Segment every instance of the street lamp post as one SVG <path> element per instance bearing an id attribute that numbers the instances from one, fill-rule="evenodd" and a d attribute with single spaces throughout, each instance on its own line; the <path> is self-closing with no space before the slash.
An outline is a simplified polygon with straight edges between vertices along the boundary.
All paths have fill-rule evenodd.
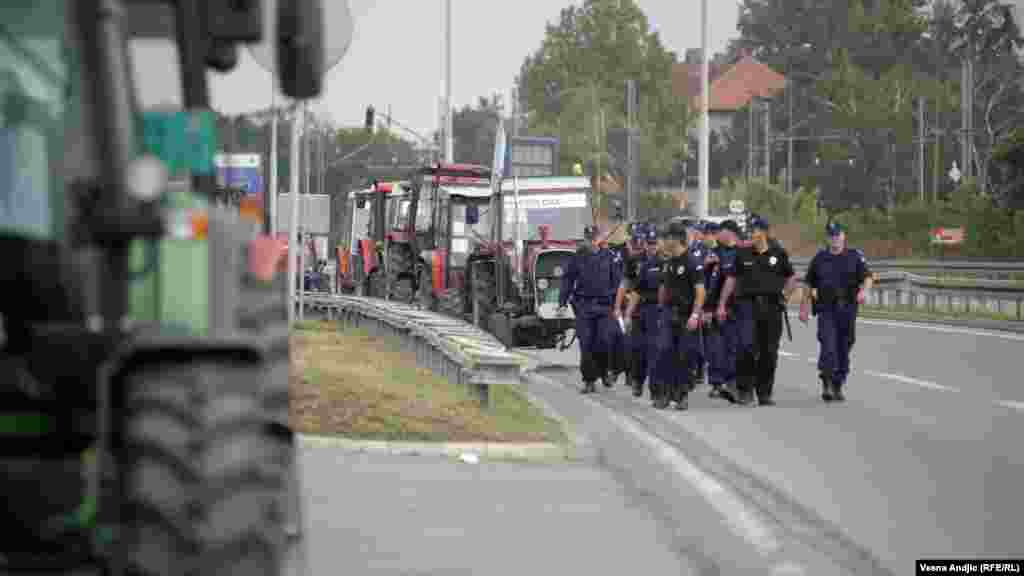
<path id="1" fill-rule="evenodd" d="M 700 161 L 699 167 L 700 173 L 700 200 L 698 204 L 698 217 L 703 218 L 707 217 L 709 200 L 710 136 L 709 115 L 709 67 L 708 44 L 708 27 L 707 0 L 701 0 L 701 39 L 702 51 L 701 74 L 701 117 L 699 153 Z"/>

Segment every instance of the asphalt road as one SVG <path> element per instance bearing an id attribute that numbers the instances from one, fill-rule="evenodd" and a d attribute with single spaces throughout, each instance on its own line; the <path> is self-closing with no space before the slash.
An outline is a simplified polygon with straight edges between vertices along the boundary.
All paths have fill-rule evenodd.
<path id="1" fill-rule="evenodd" d="M 909 573 L 915 559 L 926 557 L 1020 557 L 1024 551 L 1024 449 L 1024 378 L 1017 362 L 1024 357 L 1024 336 L 963 329 L 866 320 L 860 321 L 845 404 L 825 405 L 820 399 L 815 365 L 818 348 L 814 329 L 793 321 L 794 341 L 783 343 L 776 389 L 776 408 L 739 408 L 708 398 L 704 387 L 693 394 L 688 413 L 653 411 L 647 402 L 633 399 L 622 386 L 599 395 L 602 409 L 626 419 L 637 427 L 672 443 L 682 453 L 734 488 L 750 509 L 776 521 L 773 529 L 807 544 L 859 573 Z M 575 365 L 578 353 L 540 352 L 549 364 Z M 562 370 L 551 380 L 564 387 L 575 386 L 576 376 Z"/>

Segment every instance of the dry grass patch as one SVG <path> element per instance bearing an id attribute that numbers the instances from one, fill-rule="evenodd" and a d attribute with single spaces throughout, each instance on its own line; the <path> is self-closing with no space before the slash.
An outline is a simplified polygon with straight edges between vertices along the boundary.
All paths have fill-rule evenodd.
<path id="1" fill-rule="evenodd" d="M 435 376 L 430 371 L 416 366 L 415 358 L 398 351 L 398 342 L 372 336 L 361 330 L 338 331 L 335 323 L 305 323 L 292 335 L 291 390 L 291 419 L 294 427 L 301 433 L 384 440 L 474 442 L 563 442 L 565 438 L 559 424 L 548 418 L 512 387 L 497 386 L 491 387 L 491 406 L 484 411 L 472 391 Z"/>

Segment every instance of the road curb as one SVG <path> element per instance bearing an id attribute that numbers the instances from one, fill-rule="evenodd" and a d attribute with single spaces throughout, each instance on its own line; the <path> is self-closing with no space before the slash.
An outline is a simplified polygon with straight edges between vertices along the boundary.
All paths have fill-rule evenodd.
<path id="1" fill-rule="evenodd" d="M 351 453 L 359 453 L 400 456 L 434 456 L 458 458 L 466 454 L 473 454 L 484 460 L 503 461 L 545 462 L 573 460 L 575 452 L 571 444 L 471 442 L 456 443 L 402 442 L 363 440 L 340 437 L 332 437 L 300 434 L 299 439 L 304 448 L 332 448 Z"/>

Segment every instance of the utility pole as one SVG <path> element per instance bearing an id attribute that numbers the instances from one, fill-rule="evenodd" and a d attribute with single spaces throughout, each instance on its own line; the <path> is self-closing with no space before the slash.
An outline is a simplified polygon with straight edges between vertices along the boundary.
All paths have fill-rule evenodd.
<path id="1" fill-rule="evenodd" d="M 755 109 L 756 100 L 751 99 L 749 103 L 748 140 L 748 153 L 747 182 L 748 186 L 756 174 L 755 169 L 756 158 L 755 151 L 756 136 Z"/>
<path id="2" fill-rule="evenodd" d="M 709 41 L 708 14 L 708 0 L 701 0 L 701 53 L 702 57 L 701 70 L 701 117 L 699 153 L 700 157 L 700 200 L 698 204 L 698 217 L 706 218 L 708 214 L 709 202 L 709 180 L 710 156 L 709 93 L 709 60 L 708 45 Z"/>
<path id="3" fill-rule="evenodd" d="M 626 217 L 628 221 L 636 220 L 637 208 L 637 196 L 634 165 L 636 161 L 634 153 L 634 136 L 633 132 L 636 97 L 636 85 L 633 79 L 626 80 L 627 94 L 627 155 L 626 198 Z"/>
<path id="4" fill-rule="evenodd" d="M 926 136 L 925 127 L 925 108 L 926 102 L 924 97 L 918 97 L 918 188 L 921 201 L 923 205 L 925 201 L 925 166 L 926 162 L 925 141 Z"/>
<path id="5" fill-rule="evenodd" d="M 961 157 L 962 171 L 964 180 L 973 176 L 972 156 L 974 90 L 973 77 L 973 43 L 968 43 L 967 55 L 962 62 L 961 103 Z"/>
<path id="6" fill-rule="evenodd" d="M 267 207 L 268 216 L 267 229 L 271 237 L 277 237 L 277 217 L 278 183 L 278 130 L 277 89 L 277 75 L 272 70 L 271 107 L 272 111 L 271 120 L 271 138 L 269 156 L 269 187 L 265 188 L 264 196 Z"/>
<path id="7" fill-rule="evenodd" d="M 793 131 L 794 124 L 793 115 L 793 90 L 794 86 L 791 79 L 787 78 L 787 84 L 786 88 L 788 109 L 788 121 L 789 125 L 787 143 L 786 194 L 792 195 L 793 191 L 794 136 Z"/>
<path id="8" fill-rule="evenodd" d="M 771 161 L 772 145 L 771 122 L 771 100 L 764 100 L 762 103 L 763 109 L 762 109 L 764 128 L 764 140 L 765 144 L 764 153 L 764 165 L 765 184 L 768 185 L 771 183 Z"/>
<path id="9" fill-rule="evenodd" d="M 452 97 L 452 0 L 445 0 L 446 8 L 446 23 L 445 30 L 446 34 L 445 47 L 446 72 L 445 123 L 445 134 L 446 138 L 445 147 L 445 159 L 448 164 L 454 162 L 453 106 Z"/>

